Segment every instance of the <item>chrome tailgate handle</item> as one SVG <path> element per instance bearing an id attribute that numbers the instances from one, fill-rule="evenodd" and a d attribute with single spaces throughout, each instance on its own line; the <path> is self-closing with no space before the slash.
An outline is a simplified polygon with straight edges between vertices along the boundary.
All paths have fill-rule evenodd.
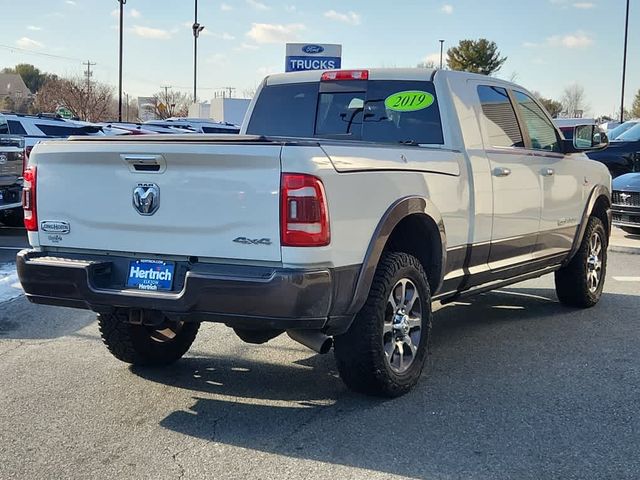
<path id="1" fill-rule="evenodd" d="M 127 164 L 130 171 L 134 173 L 163 173 L 166 169 L 166 160 L 162 155 L 144 154 L 122 154 L 121 157 L 123 161 Z"/>

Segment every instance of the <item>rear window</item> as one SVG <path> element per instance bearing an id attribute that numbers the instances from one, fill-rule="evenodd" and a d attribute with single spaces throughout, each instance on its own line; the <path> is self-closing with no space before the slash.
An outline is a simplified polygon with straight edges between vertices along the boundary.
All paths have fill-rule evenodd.
<path id="1" fill-rule="evenodd" d="M 391 143 L 443 144 L 443 136 L 439 109 L 433 83 L 424 81 L 378 81 L 363 82 L 338 82 L 274 85 L 263 88 L 256 103 L 246 133 L 270 136 L 279 136 L 335 138 Z"/>
<path id="2" fill-rule="evenodd" d="M 46 136 L 66 137 L 74 135 L 88 135 L 87 131 L 80 128 L 77 128 L 60 125 L 56 125 L 36 124 L 36 127 L 42 131 Z"/>

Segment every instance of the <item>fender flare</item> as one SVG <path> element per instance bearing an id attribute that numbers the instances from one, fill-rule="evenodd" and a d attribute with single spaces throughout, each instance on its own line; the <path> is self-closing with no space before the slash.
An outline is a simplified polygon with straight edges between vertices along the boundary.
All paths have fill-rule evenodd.
<path id="1" fill-rule="evenodd" d="M 418 196 L 410 196 L 399 199 L 389 207 L 376 227 L 364 258 L 357 280 L 352 301 L 348 309 L 348 314 L 356 314 L 364 305 L 368 296 L 376 269 L 388 240 L 396 227 L 402 220 L 411 215 L 418 214 L 426 215 L 436 226 L 440 238 L 441 252 L 440 262 L 441 267 L 437 287 L 433 289 L 432 295 L 441 287 L 446 263 L 446 235 L 442 215 L 429 199 Z"/>
<path id="2" fill-rule="evenodd" d="M 586 230 L 589 219 L 593 212 L 597 201 L 600 197 L 605 197 L 608 202 L 607 209 L 608 225 L 604 225 L 608 230 L 609 236 L 611 232 L 611 223 L 612 219 L 611 208 L 611 193 L 609 188 L 603 185 L 596 185 L 592 190 L 590 194 L 582 216 L 582 218 L 580 223 L 569 254 L 563 263 L 565 267 L 573 258 L 580 247 Z"/>

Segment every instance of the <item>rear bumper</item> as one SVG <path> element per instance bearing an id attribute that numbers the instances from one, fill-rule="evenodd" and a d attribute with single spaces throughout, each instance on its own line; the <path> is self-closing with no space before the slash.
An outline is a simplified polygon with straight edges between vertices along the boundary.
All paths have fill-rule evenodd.
<path id="1" fill-rule="evenodd" d="M 19 277 L 28 299 L 34 303 L 88 309 L 104 313 L 119 309 L 160 311 L 174 320 L 221 322 L 233 327 L 256 329 L 306 329 L 321 330 L 331 334 L 343 333 L 353 320 L 346 312 L 354 291 L 359 265 L 337 269 L 291 269 L 267 267 L 176 262 L 175 290 L 167 292 L 142 291 L 124 288 L 126 274 L 131 258 L 123 257 L 65 254 L 63 259 L 32 250 L 24 250 L 17 255 L 17 268 Z"/>

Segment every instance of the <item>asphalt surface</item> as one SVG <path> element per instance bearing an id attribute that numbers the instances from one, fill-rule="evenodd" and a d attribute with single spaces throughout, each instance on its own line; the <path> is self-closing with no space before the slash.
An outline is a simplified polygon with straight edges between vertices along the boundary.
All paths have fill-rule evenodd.
<path id="1" fill-rule="evenodd" d="M 0 305 L 0 479 L 202 479 L 337 479 L 423 478 L 427 479 L 640 479 L 640 354 L 640 255 L 611 253 L 605 295 L 597 307 L 584 311 L 565 308 L 557 303 L 550 276 L 441 308 L 436 312 L 430 361 L 416 390 L 397 400 L 372 399 L 348 392 L 337 377 L 333 355 L 319 356 L 283 336 L 259 347 L 244 344 L 225 326 L 205 324 L 189 354 L 174 366 L 160 370 L 132 368 L 113 359 L 102 344 L 91 312 L 31 305 L 22 297 Z"/>

